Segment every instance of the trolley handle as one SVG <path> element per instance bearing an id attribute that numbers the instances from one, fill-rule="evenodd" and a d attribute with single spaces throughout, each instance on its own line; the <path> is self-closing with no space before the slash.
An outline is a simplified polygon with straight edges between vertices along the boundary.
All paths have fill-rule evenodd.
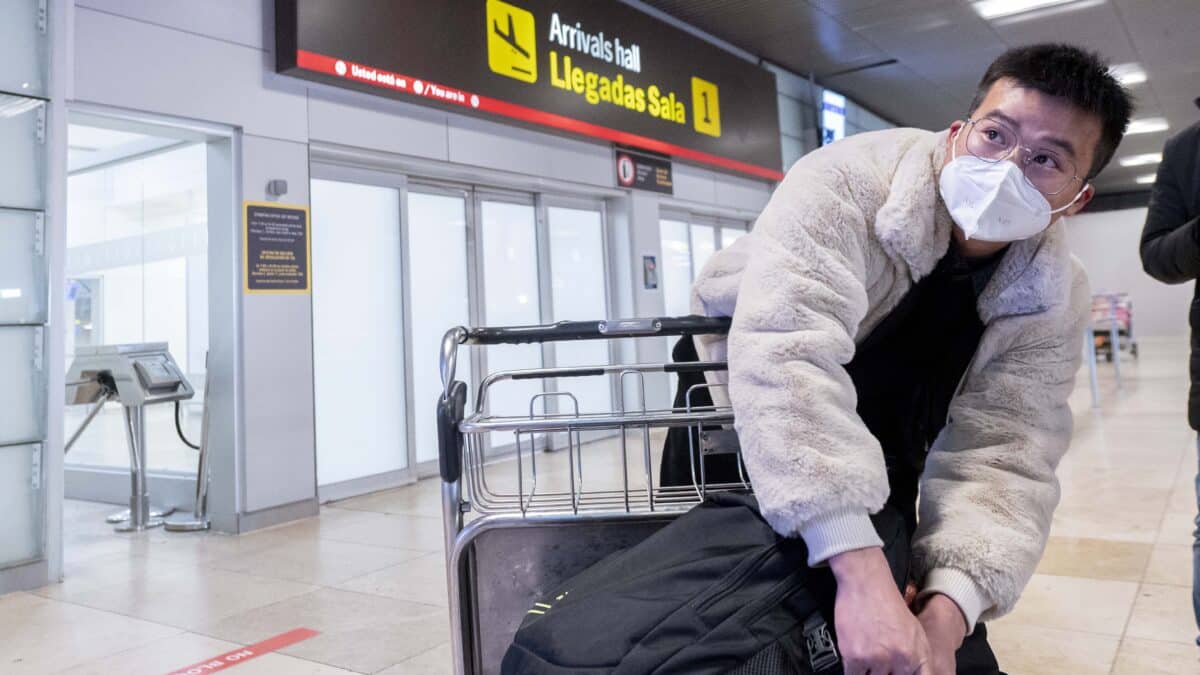
<path id="1" fill-rule="evenodd" d="M 667 317 L 589 321 L 563 321 L 553 324 L 510 327 L 479 327 L 475 328 L 455 327 L 447 331 L 442 340 L 439 366 L 443 389 L 442 401 L 449 399 L 456 372 L 458 346 L 463 345 L 490 345 L 540 343 L 559 341 L 605 339 L 654 336 L 673 336 L 729 333 L 731 317 L 710 317 L 690 315 L 681 317 Z"/>
<path id="2" fill-rule="evenodd" d="M 464 417 L 467 386 L 463 381 L 455 381 L 449 388 L 449 395 L 439 400 L 437 406 L 437 415 L 439 454 L 439 468 L 443 482 L 452 483 L 458 480 L 462 471 L 463 440 L 458 428 Z"/>
<path id="3" fill-rule="evenodd" d="M 553 324 L 511 327 L 482 327 L 467 329 L 460 344 L 481 345 L 539 343 L 559 341 L 605 339 L 626 337 L 663 336 L 727 333 L 731 322 L 730 317 L 707 317 L 692 315 L 693 316 L 606 320 L 598 321 L 564 321 Z"/>

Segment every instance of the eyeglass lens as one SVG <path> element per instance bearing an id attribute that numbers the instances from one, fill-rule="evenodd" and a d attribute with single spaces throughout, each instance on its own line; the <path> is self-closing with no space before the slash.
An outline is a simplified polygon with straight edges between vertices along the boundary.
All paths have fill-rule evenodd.
<path id="1" fill-rule="evenodd" d="M 1018 162 L 1028 182 L 1043 194 L 1054 195 L 1066 189 L 1077 176 L 1075 164 L 1059 152 L 1048 148 L 1021 148 L 1022 153 Z M 984 117 L 972 123 L 966 141 L 967 150 L 974 156 L 989 162 L 996 162 L 1008 159 L 1021 144 L 1018 134 L 1009 126 L 995 119 Z"/>

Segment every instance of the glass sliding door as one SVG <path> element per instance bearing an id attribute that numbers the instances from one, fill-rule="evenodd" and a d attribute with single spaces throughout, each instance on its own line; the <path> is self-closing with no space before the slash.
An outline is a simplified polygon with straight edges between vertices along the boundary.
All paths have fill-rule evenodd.
<path id="1" fill-rule="evenodd" d="M 662 258 L 660 265 L 660 273 L 664 302 L 664 313 L 668 316 L 680 316 L 689 314 L 690 298 L 690 288 L 692 280 L 692 262 L 689 227 L 687 223 L 681 220 L 664 218 L 660 220 L 660 235 Z"/>
<path id="2" fill-rule="evenodd" d="M 405 469 L 409 466 L 407 421 L 404 314 L 399 188 L 315 179 L 311 183 L 313 279 L 313 333 L 318 485 L 325 486 Z"/>
<path id="3" fill-rule="evenodd" d="M 698 276 L 717 249 L 716 229 L 713 225 L 692 223 L 690 227 L 691 238 L 692 280 Z"/>
<path id="4" fill-rule="evenodd" d="M 735 226 L 725 225 L 721 227 L 721 248 L 729 247 L 735 241 L 747 233 L 744 226 Z"/>
<path id="5" fill-rule="evenodd" d="M 435 461 L 438 456 L 437 433 L 434 406 L 443 389 L 437 359 L 444 333 L 453 326 L 470 326 L 470 288 L 467 250 L 468 234 L 468 195 L 467 191 L 412 187 L 407 194 L 407 257 L 411 279 L 417 284 L 410 296 L 409 322 L 412 348 L 412 394 L 414 398 L 415 458 L 418 463 Z M 461 348 L 458 355 L 456 378 L 473 386 L 470 348 Z"/>
<path id="6" fill-rule="evenodd" d="M 660 217 L 660 240 L 662 255 L 660 267 L 661 282 L 664 298 L 664 310 L 667 315 L 685 315 L 690 313 L 690 289 L 693 282 L 716 251 L 729 246 L 748 231 L 745 222 L 718 220 L 685 214 L 671 214 Z"/>
<path id="7" fill-rule="evenodd" d="M 552 304 L 552 321 L 575 320 L 597 320 L 607 318 L 606 265 L 604 242 L 603 214 L 600 208 L 577 208 L 549 206 L 547 212 Z M 556 390 L 570 392 L 576 397 L 581 414 L 612 411 L 611 380 L 602 376 L 560 380 Z M 607 341 L 583 341 L 556 342 L 554 349 L 556 367 L 606 365 L 610 363 L 609 345 Z M 574 404 L 567 400 L 559 399 L 558 412 L 571 413 Z"/>
<path id="8" fill-rule="evenodd" d="M 434 405 L 443 390 L 438 355 L 445 332 L 456 326 L 522 326 L 562 320 L 595 320 L 608 318 L 608 283 L 604 213 L 601 200 L 503 191 L 317 163 L 312 184 L 314 347 L 317 399 L 318 482 L 322 485 L 408 468 L 416 478 L 437 473 L 438 444 Z M 612 361 L 607 341 L 459 348 L 455 378 L 469 384 L 468 413 L 472 412 L 480 378 L 490 373 L 558 366 L 606 365 Z M 563 399 L 539 396 L 551 390 L 570 391 L 579 400 L 581 414 L 612 410 L 612 378 L 595 377 L 554 382 L 537 379 L 503 381 L 490 388 L 486 407 L 492 415 L 527 417 L 547 412 L 571 412 L 573 406 Z M 507 431 L 489 435 L 490 453 L 512 452 L 515 438 Z M 551 439 L 538 435 L 538 448 L 550 446 Z"/>
<path id="9" fill-rule="evenodd" d="M 511 199 L 477 194 L 476 202 L 479 226 L 479 286 L 482 302 L 482 319 L 485 324 L 493 326 L 517 326 L 541 323 L 538 251 L 535 209 L 531 199 L 526 203 L 517 196 Z M 540 415 L 545 409 L 544 398 L 534 402 L 533 397 L 543 392 L 543 382 L 538 379 L 502 382 L 490 389 L 489 412 L 494 415 L 528 416 L 532 412 Z M 490 346 L 486 348 L 486 366 L 488 373 L 543 367 L 541 344 Z M 509 433 L 493 433 L 493 446 L 504 446 L 515 442 Z"/>

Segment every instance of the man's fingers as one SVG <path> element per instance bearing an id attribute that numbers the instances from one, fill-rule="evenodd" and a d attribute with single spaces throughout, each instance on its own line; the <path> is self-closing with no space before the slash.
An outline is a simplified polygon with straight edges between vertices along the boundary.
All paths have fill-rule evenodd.
<path id="1" fill-rule="evenodd" d="M 844 671 L 845 675 L 869 675 L 868 664 L 857 659 L 850 658 L 846 658 L 844 662 Z"/>

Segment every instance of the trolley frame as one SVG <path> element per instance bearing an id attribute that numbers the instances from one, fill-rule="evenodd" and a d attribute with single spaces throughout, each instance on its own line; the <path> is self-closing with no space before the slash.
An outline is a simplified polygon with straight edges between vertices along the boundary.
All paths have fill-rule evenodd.
<path id="1" fill-rule="evenodd" d="M 727 366 L 722 362 L 672 363 L 533 369 L 492 373 L 481 380 L 470 415 L 466 413 L 467 384 L 455 378 L 459 347 L 727 333 L 731 319 L 690 316 L 606 321 L 564 322 L 547 325 L 497 328 L 453 328 L 444 335 L 439 363 L 443 390 L 437 402 L 439 453 L 453 668 L 456 675 L 497 673 L 503 653 L 533 600 L 613 551 L 635 544 L 701 501 L 708 492 L 749 489 L 748 481 L 710 485 L 706 480 L 704 462 L 694 458 L 740 451 L 732 428 L 733 414 L 729 407 L 691 405 L 696 390 L 724 385 L 700 384 L 686 390 L 684 408 L 646 409 L 645 380 L 646 374 L 722 371 Z M 679 487 L 656 486 L 653 462 L 653 431 L 686 426 L 692 455 L 692 484 Z M 608 431 L 620 435 L 621 485 L 595 489 L 584 480 L 584 432 Z M 489 394 L 495 385 L 514 380 L 552 380 L 555 386 L 530 398 L 528 415 L 489 414 Z M 580 414 L 578 398 L 559 383 L 586 377 L 605 377 L 620 388 L 616 410 Z M 545 476 L 539 492 L 537 463 L 538 437 L 550 434 L 566 435 L 567 476 Z M 488 456 L 489 439 L 499 432 L 514 434 L 516 455 L 498 463 Z M 624 394 L 627 378 L 633 378 L 641 395 L 636 405 L 628 407 Z M 570 412 L 538 411 L 538 401 L 570 402 Z M 637 453 L 638 462 L 629 461 L 630 438 Z M 545 485 L 553 478 L 560 482 L 560 490 Z M 516 484 L 503 476 L 516 469 Z"/>

